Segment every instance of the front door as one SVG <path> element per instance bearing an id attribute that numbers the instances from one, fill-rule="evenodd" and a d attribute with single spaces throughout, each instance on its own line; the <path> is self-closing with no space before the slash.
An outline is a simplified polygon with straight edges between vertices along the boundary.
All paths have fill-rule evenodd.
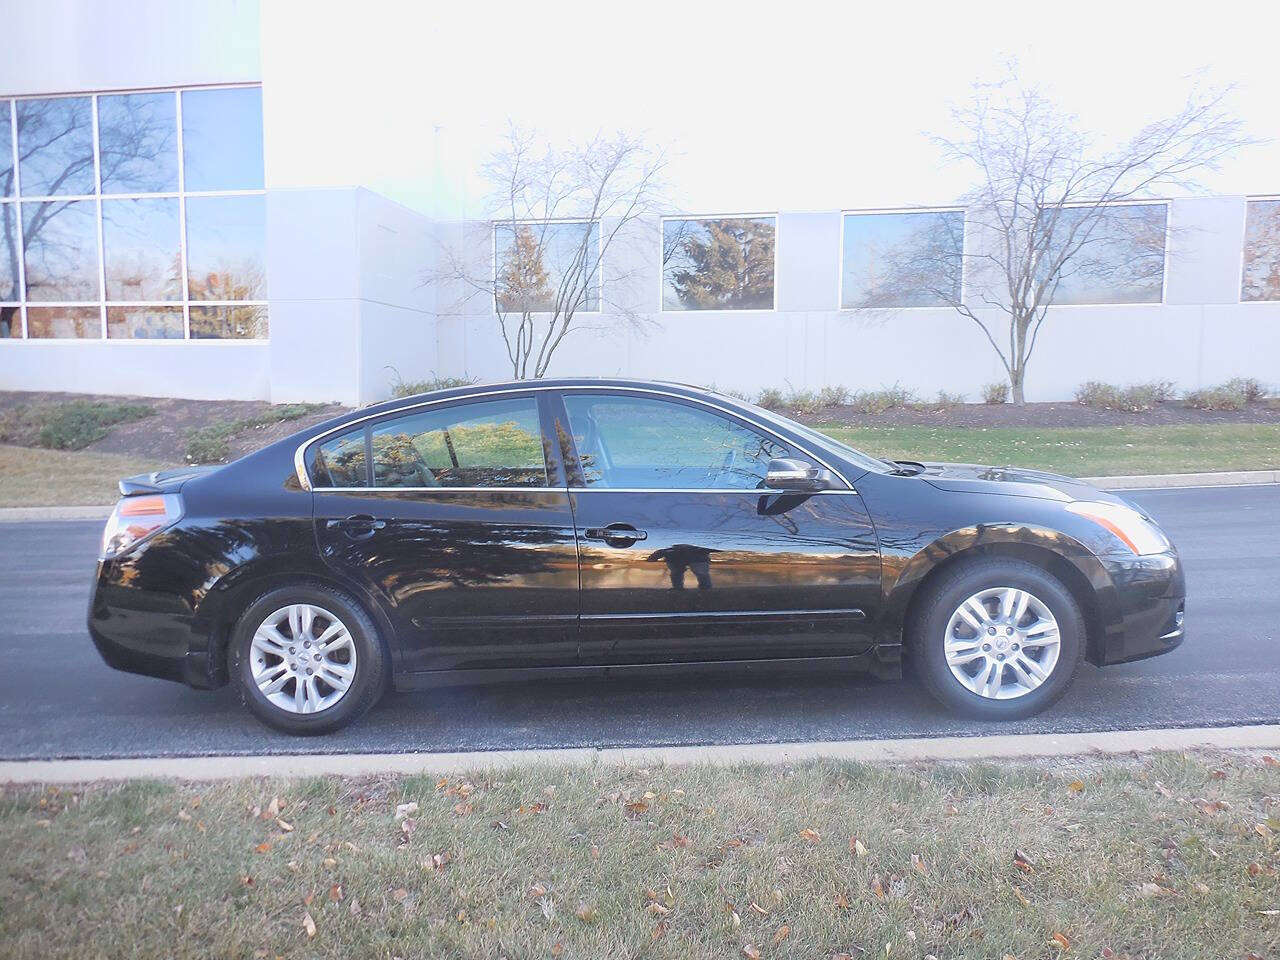
<path id="1" fill-rule="evenodd" d="M 572 516 L 560 462 L 543 441 L 539 396 L 533 392 L 427 405 L 376 420 L 322 442 L 313 467 L 315 532 L 324 561 L 380 600 L 393 619 L 403 671 L 576 664 L 577 658 L 578 573 Z"/>
<path id="2" fill-rule="evenodd" d="M 836 656 L 863 653 L 873 645 L 872 624 L 878 609 L 880 574 L 877 543 L 872 523 L 856 492 L 844 490 L 810 494 L 778 493 L 762 488 L 770 458 L 807 456 L 804 451 L 724 411 L 689 400 L 635 391 L 565 390 L 562 409 L 571 437 L 570 495 L 578 537 L 581 584 L 581 662 L 603 664 Z"/>

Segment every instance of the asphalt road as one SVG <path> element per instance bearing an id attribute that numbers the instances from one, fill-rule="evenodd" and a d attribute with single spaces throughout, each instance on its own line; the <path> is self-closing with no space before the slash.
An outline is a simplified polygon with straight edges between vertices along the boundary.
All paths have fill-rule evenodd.
<path id="1" fill-rule="evenodd" d="M 173 683 L 114 672 L 100 661 L 83 624 L 101 524 L 76 522 L 0 524 L 0 759 L 318 752 L 392 752 L 795 741 L 1280 723 L 1280 486 L 1145 491 L 1131 494 L 1161 522 L 1182 551 L 1188 575 L 1187 641 L 1170 655 L 1100 670 L 1086 665 L 1068 696 L 1051 710 L 1031 720 L 997 725 L 948 716 L 909 682 L 883 682 L 857 677 L 778 676 L 767 670 L 744 676 L 549 682 L 458 688 L 389 696 L 354 728 L 320 739 L 292 739 L 263 728 L 243 710 L 233 689 L 198 692 Z"/>

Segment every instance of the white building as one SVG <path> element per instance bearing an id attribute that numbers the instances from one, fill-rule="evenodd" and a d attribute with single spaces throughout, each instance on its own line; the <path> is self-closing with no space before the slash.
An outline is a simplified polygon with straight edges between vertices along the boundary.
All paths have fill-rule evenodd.
<path id="1" fill-rule="evenodd" d="M 5 5 L 5 33 L 19 39 L 0 66 L 0 388 L 220 398 L 368 402 L 387 396 L 396 373 L 407 381 L 438 375 L 499 379 L 511 375 L 490 302 L 429 282 L 444 246 L 462 237 L 492 237 L 491 227 L 432 219 L 446 204 L 396 203 L 370 188 L 412 174 L 406 155 L 424 147 L 383 124 L 375 129 L 390 173 L 331 163 L 322 183 L 307 162 L 316 151 L 342 152 L 344 138 L 363 134 L 361 121 L 327 117 L 323 78 L 348 23 L 271 13 L 254 2 L 139 0 L 128 4 L 50 1 Z M 603 264 L 603 284 L 627 277 L 607 298 L 642 321 L 625 323 L 601 303 L 556 354 L 550 373 L 655 377 L 735 389 L 904 386 L 927 398 L 941 389 L 974 398 L 982 384 L 1002 378 L 1000 365 L 976 327 L 927 295 L 894 297 L 876 287 L 885 249 L 913 229 L 964 229 L 963 211 L 912 210 L 717 211 L 644 222 L 636 242 Z M 1041 336 L 1028 387 L 1029 399 L 1065 399 L 1085 379 L 1122 383 L 1166 378 L 1187 389 L 1242 375 L 1280 383 L 1280 201 L 1270 197 L 1216 196 L 1154 203 L 1132 212 L 1149 220 L 1158 239 L 1139 270 L 1106 270 L 1106 247 L 1091 280 L 1065 283 Z M 689 294 L 688 264 L 663 263 L 664 234 L 680 228 L 696 238 L 726 224 L 745 232 L 770 253 L 750 296 L 700 299 Z M 377 118 L 413 110 L 423 91 L 382 90 L 371 83 Z M 426 157 L 419 174 L 428 187 L 448 191 L 449 158 Z"/>

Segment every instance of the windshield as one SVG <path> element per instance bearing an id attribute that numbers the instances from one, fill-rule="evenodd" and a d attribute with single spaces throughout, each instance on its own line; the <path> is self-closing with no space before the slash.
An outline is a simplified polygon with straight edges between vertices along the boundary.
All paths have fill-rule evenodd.
<path id="1" fill-rule="evenodd" d="M 776 413 L 748 403 L 759 419 L 787 428 L 822 450 L 832 453 L 850 462 L 867 471 L 882 473 L 888 473 L 888 464 L 801 423 Z"/>

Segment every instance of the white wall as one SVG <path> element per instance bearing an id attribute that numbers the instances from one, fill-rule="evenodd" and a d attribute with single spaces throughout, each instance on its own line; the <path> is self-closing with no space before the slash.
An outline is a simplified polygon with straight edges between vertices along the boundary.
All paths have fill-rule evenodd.
<path id="1" fill-rule="evenodd" d="M 0 37 L 4 38 L 5 53 L 0 59 L 0 96 L 253 81 L 261 79 L 259 0 L 131 0 L 127 3 L 74 0 L 6 0 L 0 13 Z"/>
<path id="2" fill-rule="evenodd" d="M 609 315 L 582 318 L 591 327 L 571 334 L 559 349 L 550 372 L 559 375 L 637 376 L 707 384 L 752 394 L 766 387 L 814 389 L 831 384 L 866 390 L 898 384 L 930 399 L 941 389 L 976 401 L 983 385 L 1005 378 L 1002 366 L 977 325 L 948 309 L 838 311 L 840 212 L 779 213 L 775 311 L 659 312 L 656 226 L 649 243 L 635 242 L 613 256 L 616 270 L 635 276 L 634 290 L 624 299 L 640 316 L 634 324 Z M 1071 400 L 1078 384 L 1093 379 L 1120 384 L 1169 378 L 1184 390 L 1210 385 L 1234 376 L 1251 376 L 1280 387 L 1280 303 L 1240 303 L 1239 296 L 1245 201 L 1241 196 L 1175 200 L 1171 208 L 1165 303 L 1149 305 L 1061 306 L 1050 309 L 1029 367 L 1027 398 L 1038 401 Z M 459 311 L 442 304 L 438 346 L 441 373 L 504 379 L 511 373 L 487 299 L 475 298 Z M 473 255 L 485 245 L 472 240 L 461 246 Z M 997 332 L 1003 322 L 992 312 L 988 323 Z"/>

